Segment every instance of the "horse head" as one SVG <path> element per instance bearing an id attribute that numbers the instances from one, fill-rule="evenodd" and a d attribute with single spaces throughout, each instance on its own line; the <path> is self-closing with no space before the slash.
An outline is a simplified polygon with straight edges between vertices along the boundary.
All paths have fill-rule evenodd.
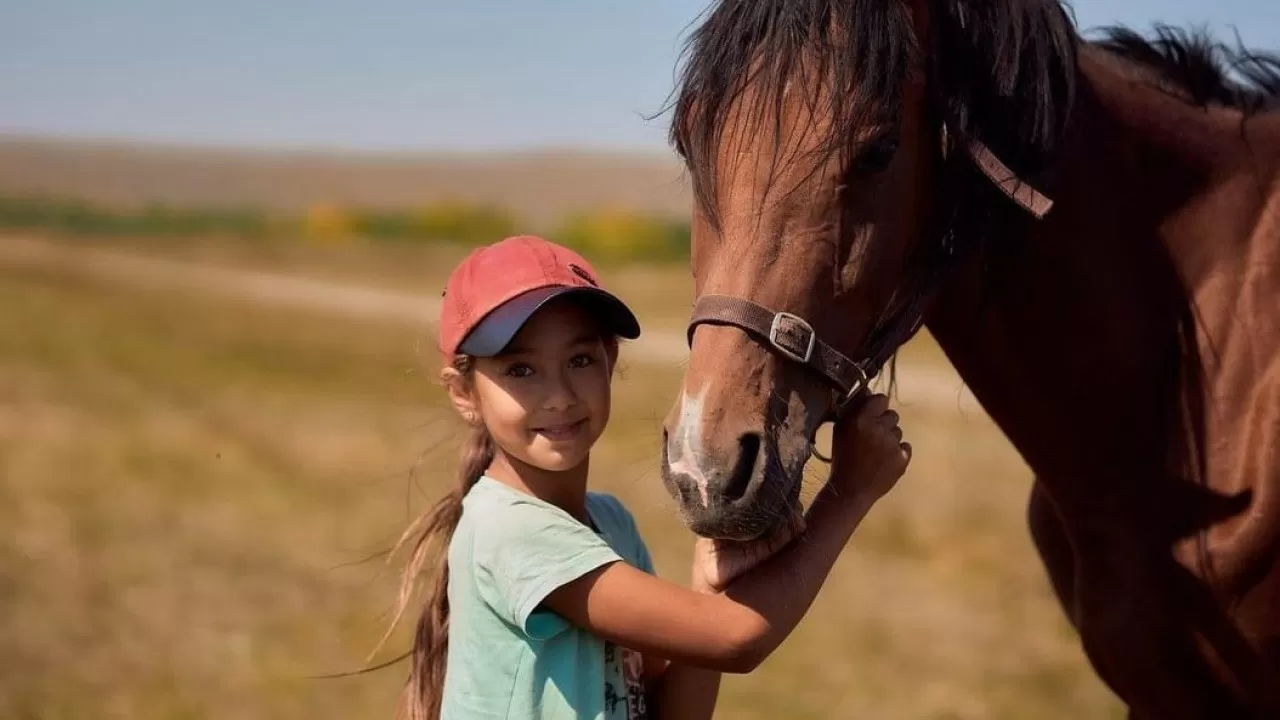
<path id="1" fill-rule="evenodd" d="M 893 354 L 920 326 L 930 291 L 979 235 L 970 202 L 979 183 L 1034 216 L 1047 212 L 1049 201 L 1022 181 L 1045 166 L 1066 121 L 1074 67 L 1075 35 L 1056 1 L 967 3 L 956 0 L 784 0 L 767 3 L 721 0 L 692 36 L 675 103 L 671 141 L 691 172 L 696 200 L 692 223 L 691 258 L 696 298 L 689 329 L 691 355 L 679 397 L 664 422 L 663 478 L 690 528 L 704 536 L 741 540 L 755 538 L 786 522 L 798 511 L 801 480 L 817 429 L 852 405 Z"/>

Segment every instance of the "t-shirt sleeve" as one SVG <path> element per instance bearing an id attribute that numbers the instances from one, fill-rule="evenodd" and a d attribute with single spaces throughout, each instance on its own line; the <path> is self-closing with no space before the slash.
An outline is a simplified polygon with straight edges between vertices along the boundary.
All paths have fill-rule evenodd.
<path id="1" fill-rule="evenodd" d="M 475 541 L 475 558 L 480 594 L 499 616 L 532 637 L 548 637 L 561 631 L 565 624 L 534 610 L 555 589 L 604 565 L 622 559 L 607 543 L 589 528 L 560 512 L 528 502 L 514 502 L 481 521 Z"/>
<path id="2" fill-rule="evenodd" d="M 636 538 L 636 543 L 638 560 L 637 567 L 652 576 L 657 574 L 646 545 L 641 537 L 637 533 Z"/>
<path id="3" fill-rule="evenodd" d="M 652 575 L 656 574 L 650 554 L 637 525 L 634 516 L 616 496 L 603 493 L 593 493 L 593 497 L 607 515 L 611 535 L 620 541 L 615 545 L 626 560 L 638 569 Z"/>

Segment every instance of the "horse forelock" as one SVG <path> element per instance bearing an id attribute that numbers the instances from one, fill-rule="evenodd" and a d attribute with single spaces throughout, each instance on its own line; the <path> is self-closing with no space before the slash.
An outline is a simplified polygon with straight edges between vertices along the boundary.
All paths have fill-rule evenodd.
<path id="1" fill-rule="evenodd" d="M 771 179 L 803 159 L 808 173 L 816 172 L 871 127 L 894 126 L 902 89 L 915 47 L 906 5 L 875 0 L 832 2 L 825 0 L 787 0 L 767 3 L 726 0 L 717 5 L 686 43 L 670 136 L 672 146 L 688 165 L 696 200 L 714 229 L 721 227 L 716 188 L 719 159 L 753 147 L 767 130 L 773 136 L 759 146 L 772 148 Z M 806 115 L 822 119 L 820 135 L 807 137 L 802 154 L 781 150 L 799 145 L 789 132 L 815 133 L 814 127 L 789 127 L 782 119 L 795 112 L 797 103 Z M 726 154 L 724 141 L 734 144 Z"/>

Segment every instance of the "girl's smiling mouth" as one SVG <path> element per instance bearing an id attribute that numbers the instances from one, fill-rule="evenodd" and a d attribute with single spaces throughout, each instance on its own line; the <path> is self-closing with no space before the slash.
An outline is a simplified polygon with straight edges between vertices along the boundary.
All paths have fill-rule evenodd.
<path id="1" fill-rule="evenodd" d="M 573 422 L 534 428 L 535 433 L 542 435 L 548 439 L 554 441 L 563 441 L 570 440 L 577 436 L 586 425 L 588 419 L 584 418 Z"/>

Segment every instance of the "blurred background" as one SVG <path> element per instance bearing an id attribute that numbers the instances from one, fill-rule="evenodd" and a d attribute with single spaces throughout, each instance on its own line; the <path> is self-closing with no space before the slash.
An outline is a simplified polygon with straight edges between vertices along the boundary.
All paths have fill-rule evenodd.
<path id="1" fill-rule="evenodd" d="M 384 556 L 406 524 L 450 483 L 460 430 L 437 387 L 432 324 L 444 275 L 469 247 L 518 232 L 536 232 L 585 250 L 642 316 L 647 336 L 625 351 L 613 423 L 593 463 L 595 487 L 617 493 L 636 513 L 663 577 L 686 583 L 692 539 L 679 524 L 657 474 L 658 423 L 677 391 L 691 288 L 687 263 L 689 188 L 666 144 L 666 102 L 682 41 L 705 4 L 692 0 L 631 3 L 567 0 L 178 2 L 154 0 L 0 0 L 0 527 L 0 718 L 390 718 L 407 664 L 349 677 L 321 677 L 392 659 L 407 647 L 407 625 L 381 654 L 366 660 L 389 620 L 399 563 Z M 718 718 L 1120 718 L 1120 708 L 1091 671 L 1052 597 L 1024 526 L 1030 473 L 970 396 L 926 333 L 902 352 L 899 371 L 903 424 L 917 451 L 907 479 L 868 517 L 801 628 L 754 676 L 726 678 Z M 1226 41 L 1280 50 L 1280 6 L 1269 0 L 1076 0 L 1073 11 L 1082 30 L 1118 22 L 1146 32 L 1153 22 L 1206 25 Z"/>

